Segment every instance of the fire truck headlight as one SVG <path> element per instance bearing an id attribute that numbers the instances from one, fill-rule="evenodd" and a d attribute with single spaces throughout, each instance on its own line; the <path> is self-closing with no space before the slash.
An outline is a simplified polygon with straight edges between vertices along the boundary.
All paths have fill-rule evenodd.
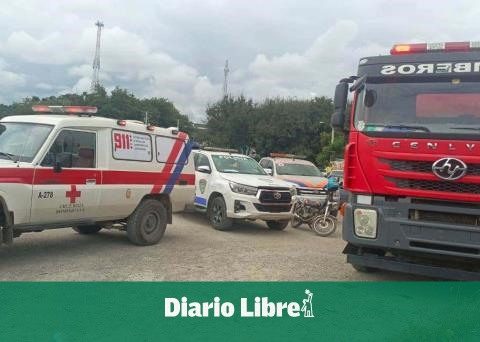
<path id="1" fill-rule="evenodd" d="M 358 237 L 374 239 L 377 235 L 377 213 L 375 210 L 358 208 L 354 210 L 354 225 L 355 233 Z"/>

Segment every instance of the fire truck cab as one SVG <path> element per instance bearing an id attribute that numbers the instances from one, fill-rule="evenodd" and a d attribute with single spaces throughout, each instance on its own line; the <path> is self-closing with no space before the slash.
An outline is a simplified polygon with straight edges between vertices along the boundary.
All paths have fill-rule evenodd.
<path id="1" fill-rule="evenodd" d="M 172 212 L 181 211 L 194 195 L 194 168 L 187 160 L 191 150 L 188 135 L 175 129 L 166 129 L 131 121 L 110 119 L 90 116 L 96 112 L 96 107 L 74 107 L 34 106 L 34 110 L 43 114 L 5 117 L 0 121 L 0 242 L 9 244 L 22 233 L 54 228 L 71 227 L 80 234 L 93 234 L 104 228 L 118 228 L 125 231 L 132 242 L 139 245 L 149 245 L 157 243 L 163 236 L 167 224 L 172 222 Z"/>
<path id="2" fill-rule="evenodd" d="M 358 74 L 340 81 L 335 92 L 335 113 L 332 117 L 332 126 L 348 134 L 348 143 L 345 149 L 344 188 L 350 192 L 343 223 L 343 237 L 348 244 L 344 251 L 348 262 L 361 271 L 384 269 L 444 278 L 467 279 L 480 279 L 480 42 L 461 42 L 457 43 L 415 44 L 394 45 L 390 55 L 362 58 L 359 63 Z M 351 113 L 346 113 L 348 92 L 352 95 Z"/>

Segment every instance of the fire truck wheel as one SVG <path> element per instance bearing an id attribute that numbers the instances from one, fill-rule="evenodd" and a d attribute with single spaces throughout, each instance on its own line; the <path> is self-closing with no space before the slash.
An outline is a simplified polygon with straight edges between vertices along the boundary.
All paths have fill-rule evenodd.
<path id="1" fill-rule="evenodd" d="M 352 264 L 351 264 L 353 268 L 357 271 L 361 273 L 372 273 L 376 271 L 377 269 L 370 267 L 360 265 Z"/>
<path id="2" fill-rule="evenodd" d="M 288 226 L 289 222 L 290 221 L 266 221 L 268 227 L 273 230 L 279 230 L 277 231 L 283 230 Z"/>
<path id="3" fill-rule="evenodd" d="M 98 225 L 82 225 L 78 226 L 72 227 L 74 231 L 75 231 L 80 234 L 84 235 L 88 235 L 98 233 L 102 228 L 102 226 Z"/>
<path id="4" fill-rule="evenodd" d="M 223 231 L 231 229 L 233 224 L 233 220 L 227 217 L 227 211 L 226 204 L 223 197 L 219 196 L 215 197 L 209 206 L 208 211 L 208 215 L 211 225 L 217 230 Z"/>
<path id="5" fill-rule="evenodd" d="M 127 221 L 127 233 L 129 240 L 135 244 L 144 246 L 158 243 L 162 238 L 165 232 L 167 224 L 167 211 L 164 205 L 159 200 L 149 199 L 141 202 L 137 208 Z"/>

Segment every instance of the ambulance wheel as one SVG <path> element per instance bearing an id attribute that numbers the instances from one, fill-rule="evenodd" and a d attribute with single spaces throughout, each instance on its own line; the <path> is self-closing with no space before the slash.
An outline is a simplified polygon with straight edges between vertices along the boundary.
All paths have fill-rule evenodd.
<path id="1" fill-rule="evenodd" d="M 286 221 L 266 221 L 268 227 L 273 230 L 279 230 L 277 231 L 283 230 L 288 226 L 289 222 L 288 220 Z"/>
<path id="2" fill-rule="evenodd" d="M 212 226 L 217 230 L 223 231 L 231 229 L 233 224 L 233 220 L 227 217 L 227 213 L 226 204 L 223 197 L 219 196 L 215 197 L 209 206 L 208 211 L 208 217 Z"/>
<path id="3" fill-rule="evenodd" d="M 143 200 L 134 212 L 129 218 L 127 222 L 127 235 L 130 241 L 135 244 L 143 246 L 156 244 L 161 240 L 165 232 L 167 224 L 167 211 L 164 205 L 159 201 L 151 199 Z"/>
<path id="4" fill-rule="evenodd" d="M 75 231 L 80 234 L 84 235 L 88 235 L 98 233 L 102 228 L 102 226 L 93 224 L 95 225 L 83 225 L 72 227 L 74 231 Z"/>

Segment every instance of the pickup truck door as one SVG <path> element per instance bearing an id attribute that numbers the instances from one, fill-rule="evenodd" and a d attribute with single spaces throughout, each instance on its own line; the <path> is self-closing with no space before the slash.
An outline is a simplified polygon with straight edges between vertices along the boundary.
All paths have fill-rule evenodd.
<path id="1" fill-rule="evenodd" d="M 210 193 L 209 189 L 211 181 L 212 176 L 211 175 L 212 167 L 207 156 L 201 153 L 196 153 L 194 157 L 195 171 L 195 194 L 194 205 L 198 207 L 205 208 L 207 207 L 208 198 Z M 210 172 L 207 171 L 210 170 Z"/>

